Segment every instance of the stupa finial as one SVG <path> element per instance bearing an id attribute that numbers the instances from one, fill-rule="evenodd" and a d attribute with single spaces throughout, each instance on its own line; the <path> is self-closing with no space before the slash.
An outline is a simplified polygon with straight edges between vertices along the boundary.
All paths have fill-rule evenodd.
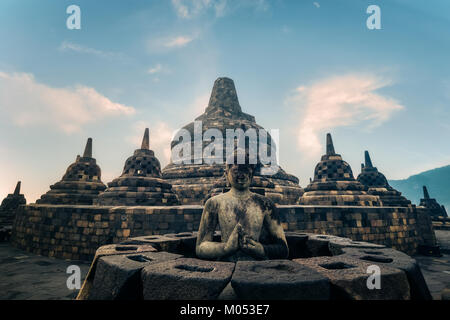
<path id="1" fill-rule="evenodd" d="M 83 157 L 86 158 L 92 158 L 92 138 L 88 138 L 84 152 Z"/>
<path id="2" fill-rule="evenodd" d="M 232 113 L 238 113 L 242 112 L 238 99 L 234 83 L 232 79 L 224 77 L 221 77 L 215 80 L 208 106 L 206 112 L 218 109 L 224 109 Z"/>
<path id="3" fill-rule="evenodd" d="M 21 181 L 18 181 L 15 188 L 14 193 L 14 195 L 19 195 L 20 193 L 21 185 Z"/>
<path id="4" fill-rule="evenodd" d="M 145 128 L 145 132 L 143 138 L 141 146 L 141 149 L 144 149 L 149 150 L 149 128 Z"/>
<path id="5" fill-rule="evenodd" d="M 335 155 L 335 151 L 331 135 L 330 133 L 327 133 L 326 142 L 326 155 Z"/>
<path id="6" fill-rule="evenodd" d="M 366 149 L 365 154 L 365 167 L 368 168 L 373 168 L 373 167 L 370 156 L 368 151 Z"/>
<path id="7" fill-rule="evenodd" d="M 430 197 L 426 186 L 423 186 L 424 198 L 425 199 L 430 199 Z"/>

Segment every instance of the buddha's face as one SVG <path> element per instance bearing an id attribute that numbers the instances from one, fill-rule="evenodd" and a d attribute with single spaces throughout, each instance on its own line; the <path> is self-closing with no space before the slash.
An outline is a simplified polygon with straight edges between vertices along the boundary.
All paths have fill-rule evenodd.
<path id="1" fill-rule="evenodd" d="M 248 189 L 250 185 L 252 180 L 253 174 L 252 168 L 246 165 L 233 164 L 233 165 L 227 167 L 226 174 L 228 181 L 232 187 L 239 190 L 243 190 Z"/>

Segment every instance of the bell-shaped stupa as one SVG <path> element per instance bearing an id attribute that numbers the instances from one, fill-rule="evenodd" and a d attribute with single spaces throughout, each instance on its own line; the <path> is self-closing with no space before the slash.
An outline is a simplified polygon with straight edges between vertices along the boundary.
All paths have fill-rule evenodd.
<path id="1" fill-rule="evenodd" d="M 306 205 L 327 205 L 350 206 L 382 206 L 380 198 L 375 195 L 369 195 L 365 190 L 367 189 L 361 183 L 355 180 L 350 165 L 342 159 L 341 155 L 336 154 L 332 140 L 331 134 L 328 133 L 326 143 L 326 154 L 322 156 L 321 161 L 316 165 L 314 176 L 314 180 L 305 188 L 305 192 L 299 200 L 299 204 Z"/>
<path id="2" fill-rule="evenodd" d="M 429 209 L 430 215 L 433 217 L 447 217 L 447 213 L 444 207 L 439 204 L 434 198 L 430 198 L 428 191 L 426 186 L 423 186 L 424 199 L 423 197 L 420 201 L 419 207 L 420 206 L 424 207 L 428 209 Z"/>
<path id="3" fill-rule="evenodd" d="M 26 200 L 23 194 L 20 193 L 21 181 L 18 181 L 15 188 L 14 192 L 12 194 L 8 194 L 6 198 L 3 199 L 0 206 L 0 226 L 12 225 L 15 217 L 16 211 L 20 205 L 26 205 Z"/>
<path id="4" fill-rule="evenodd" d="M 92 158 L 92 139 L 88 138 L 84 153 L 82 157 L 78 155 L 75 162 L 69 166 L 62 180 L 50 186 L 50 190 L 35 202 L 39 204 L 60 204 L 83 205 L 92 205 L 95 198 L 97 198 L 98 194 L 106 189 L 106 187 L 101 180 L 101 169 L 96 163 L 96 159 Z"/>
<path id="5" fill-rule="evenodd" d="M 101 193 L 95 203 L 99 205 L 116 206 L 126 205 L 129 206 L 150 206 L 173 205 L 179 204 L 178 198 L 172 190 L 172 186 L 161 178 L 161 168 L 159 160 L 155 156 L 154 151 L 149 149 L 149 129 L 146 128 L 140 149 L 135 150 L 133 155 L 126 160 L 122 175 L 109 183 L 105 192 Z"/>
<path id="6" fill-rule="evenodd" d="M 390 186 L 385 176 L 375 167 L 373 165 L 368 151 L 365 151 L 365 164 L 361 164 L 361 172 L 356 179 L 362 184 L 368 188 L 368 193 L 372 195 L 378 195 L 383 203 L 383 206 L 396 207 L 406 207 L 411 206 L 411 202 L 401 195 L 401 193 Z"/>
<path id="7" fill-rule="evenodd" d="M 191 161 L 180 163 L 174 163 L 173 159 L 163 170 L 163 178 L 170 182 L 184 204 L 202 204 L 210 192 L 214 193 L 222 185 L 226 184 L 223 177 L 226 159 L 226 143 L 227 131 L 233 131 L 240 128 L 245 132 L 249 129 L 254 129 L 258 132 L 265 129 L 256 123 L 254 117 L 243 112 L 239 103 L 233 79 L 225 78 L 218 78 L 214 84 L 208 106 L 203 114 L 198 117 L 192 122 L 180 129 L 190 134 L 190 141 L 176 140 L 171 142 L 172 152 L 182 144 L 188 144 L 192 146 L 190 154 L 182 156 L 190 157 Z M 285 172 L 282 168 L 278 166 L 278 172 L 264 176 L 261 171 L 255 172 L 252 188 L 257 189 L 278 204 L 295 204 L 303 192 L 296 177 Z M 195 144 L 203 150 L 212 142 L 202 138 L 208 129 L 215 129 L 221 133 L 223 138 L 223 152 L 222 163 L 214 163 L 206 161 L 202 156 L 196 160 Z M 264 143 L 268 150 L 272 150 L 270 146 L 276 147 L 269 134 Z M 262 175 L 264 179 L 258 178 Z"/>

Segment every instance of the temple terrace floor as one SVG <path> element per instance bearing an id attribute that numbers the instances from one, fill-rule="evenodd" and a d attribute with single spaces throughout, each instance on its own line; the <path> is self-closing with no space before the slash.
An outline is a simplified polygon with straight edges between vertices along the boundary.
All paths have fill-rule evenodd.
<path id="1" fill-rule="evenodd" d="M 81 281 L 83 281 L 89 269 L 89 263 L 78 261 L 62 260 L 35 255 L 12 247 L 9 243 L 0 243 L 0 300 L 65 300 L 74 299 L 79 291 L 75 289 L 71 290 L 67 288 L 66 282 L 70 274 L 66 273 L 69 266 L 76 265 L 80 267 L 81 273 Z M 442 291 L 446 288 L 450 289 L 450 231 L 436 230 L 436 235 L 444 255 L 441 257 L 413 256 L 419 263 L 426 281 L 433 296 L 433 299 L 440 300 Z"/>

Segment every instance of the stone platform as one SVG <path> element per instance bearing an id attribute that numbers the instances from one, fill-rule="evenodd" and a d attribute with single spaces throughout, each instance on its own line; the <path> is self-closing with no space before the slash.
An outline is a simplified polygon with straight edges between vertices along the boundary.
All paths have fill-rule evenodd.
<path id="1" fill-rule="evenodd" d="M 18 248 L 41 255 L 66 259 L 89 261 L 93 258 L 97 249 L 102 245 L 118 243 L 130 237 L 197 231 L 198 229 L 203 207 L 199 205 L 186 206 L 118 207 L 95 206 L 51 205 L 30 204 L 19 208 L 12 232 L 11 243 Z M 412 207 L 382 207 L 282 205 L 278 207 L 284 231 L 298 231 L 333 235 L 347 237 L 357 241 L 367 241 L 385 245 L 410 254 L 416 253 L 419 246 L 436 246 L 436 241 L 427 209 Z"/>
<path id="2" fill-rule="evenodd" d="M 418 264 L 414 259 L 403 253 L 383 246 L 334 236 L 287 232 L 286 236 L 290 253 L 289 259 L 275 260 L 226 262 L 202 260 L 195 258 L 196 233 L 188 233 L 132 238 L 122 243 L 99 248 L 77 299 L 82 300 L 210 300 L 240 300 L 244 299 L 285 300 L 431 300 L 431 296 Z M 375 291 L 367 287 L 368 271 L 374 264 L 379 268 L 382 286 Z M 215 241 L 220 241 L 220 234 L 216 233 Z"/>
<path id="3" fill-rule="evenodd" d="M 67 275 L 66 270 L 69 265 L 78 265 L 81 269 L 81 280 L 85 279 L 91 263 L 72 260 L 63 260 L 41 256 L 26 252 L 13 247 L 8 243 L 0 243 L 0 300 L 41 300 L 45 299 L 60 300 L 74 299 L 77 295 L 79 290 L 68 290 L 66 285 Z M 430 257 L 419 255 L 412 256 L 419 264 L 426 282 L 434 300 L 438 300 L 442 299 L 442 294 L 446 287 L 450 288 L 450 255 L 444 253 L 442 257 Z M 438 230 L 436 234 L 439 244 L 443 247 L 450 247 L 450 231 Z M 17 285 L 23 283 L 25 285 Z"/>

